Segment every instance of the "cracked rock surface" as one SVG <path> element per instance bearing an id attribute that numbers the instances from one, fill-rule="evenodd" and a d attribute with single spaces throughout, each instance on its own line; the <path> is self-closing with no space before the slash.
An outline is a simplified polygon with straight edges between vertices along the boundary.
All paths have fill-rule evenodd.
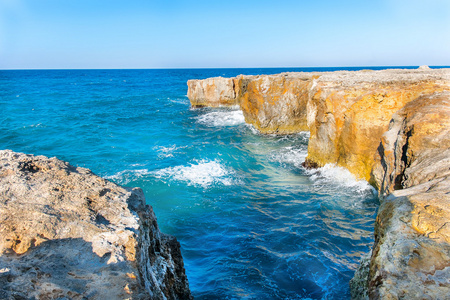
<path id="1" fill-rule="evenodd" d="M 187 299 L 191 297 L 180 251 L 179 244 L 174 237 L 161 233 L 157 227 L 156 218 L 151 207 L 146 205 L 142 190 L 135 188 L 124 188 L 95 175 L 88 169 L 75 167 L 58 159 L 12 152 L 4 149 L 0 153 L 0 299 Z"/>
<path id="2" fill-rule="evenodd" d="M 378 189 L 381 203 L 375 225 L 375 241 L 371 254 L 364 258 L 351 283 L 353 299 L 449 299 L 450 291 L 450 69 L 431 69 L 425 66 L 418 69 L 401 70 L 317 72 L 305 73 L 286 73 L 275 75 L 253 76 L 239 76 L 233 79 L 239 93 L 234 93 L 248 123 L 256 127 L 260 132 L 286 134 L 308 130 L 310 134 L 306 167 L 320 167 L 329 163 L 345 167 L 359 179 L 365 179 Z M 208 106 L 208 99 L 203 99 L 203 106 Z"/>

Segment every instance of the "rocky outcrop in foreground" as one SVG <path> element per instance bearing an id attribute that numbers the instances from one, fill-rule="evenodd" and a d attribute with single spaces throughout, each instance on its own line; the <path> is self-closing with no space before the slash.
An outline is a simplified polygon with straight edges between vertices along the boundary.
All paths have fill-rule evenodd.
<path id="1" fill-rule="evenodd" d="M 187 278 L 185 274 L 179 244 L 174 237 L 161 233 L 158 228 L 152 208 L 146 204 L 142 190 L 121 187 L 97 176 L 87 169 L 74 167 L 58 159 L 35 156 L 5 150 L 0 152 L 0 299 L 191 299 Z"/>
<path id="2" fill-rule="evenodd" d="M 276 75 L 254 76 L 239 76 L 233 79 L 235 100 L 243 111 L 246 121 L 263 133 L 285 134 L 308 130 L 310 134 L 307 159 L 305 165 L 309 167 L 320 167 L 329 163 L 348 168 L 357 178 L 367 180 L 378 189 L 381 202 L 375 226 L 375 241 L 370 257 L 365 258 L 351 283 L 353 299 L 447 299 L 450 288 L 450 96 L 450 69 L 420 68 L 416 70 L 348 71 L 313 73 L 287 73 Z M 191 85 L 202 86 L 198 81 L 190 80 L 188 94 L 194 106 L 198 92 L 191 91 Z M 212 78 L 208 82 L 221 82 L 224 78 Z M 203 106 L 207 106 L 208 100 L 202 99 Z"/>

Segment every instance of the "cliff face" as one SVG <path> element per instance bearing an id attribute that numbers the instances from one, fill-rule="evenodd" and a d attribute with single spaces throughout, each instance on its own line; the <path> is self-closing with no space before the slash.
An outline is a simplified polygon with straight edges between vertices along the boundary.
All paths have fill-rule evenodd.
<path id="1" fill-rule="evenodd" d="M 375 242 L 371 255 L 367 257 L 351 283 L 355 300 L 367 297 L 374 299 L 446 299 L 450 286 L 450 228 L 449 224 L 450 156 L 450 69 L 431 70 L 426 68 L 415 70 L 394 70 L 322 73 L 292 73 L 267 76 L 237 76 L 240 93 L 237 97 L 247 122 L 253 125 L 263 133 L 290 133 L 306 130 L 310 131 L 307 165 L 319 167 L 331 162 L 347 168 L 358 178 L 370 181 L 379 191 L 381 202 L 375 226 Z M 245 83 L 238 80 L 245 77 Z"/>
<path id="2" fill-rule="evenodd" d="M 346 71 L 317 73 L 285 73 L 277 75 L 251 76 L 239 76 L 235 78 L 211 78 L 204 80 L 188 80 L 188 96 L 193 107 L 204 106 L 221 106 L 239 105 L 244 114 L 247 123 L 254 125 L 260 132 L 270 134 L 287 134 L 303 131 L 310 131 L 307 161 L 313 165 L 323 166 L 328 163 L 334 163 L 348 169 L 360 179 L 370 180 L 374 159 L 381 137 L 387 130 L 392 116 L 407 103 L 423 95 L 430 95 L 450 89 L 450 70 L 441 70 L 420 69 L 422 70 L 391 70 L 350 72 Z M 223 98 L 233 99 L 227 103 Z"/>
<path id="3" fill-rule="evenodd" d="M 400 109 L 407 103 L 422 95 L 430 95 L 445 89 L 450 89 L 449 72 L 444 73 L 439 71 L 427 71 L 385 70 L 383 71 L 348 72 L 327 73 L 318 78 L 313 86 L 311 99 L 308 104 L 308 124 L 311 135 L 308 147 L 308 160 L 322 166 L 327 163 L 335 163 L 350 170 L 357 178 L 369 180 L 374 161 L 374 155 L 378 148 L 381 136 L 386 132 L 393 114 Z"/>
<path id="4" fill-rule="evenodd" d="M 374 299 L 396 299 L 404 297 L 418 299 L 447 299 L 450 286 L 450 138 L 450 91 L 420 97 L 410 102 L 393 116 L 388 130 L 383 136 L 377 152 L 375 166 L 372 173 L 372 179 L 379 187 L 381 195 L 386 197 L 380 206 L 375 227 L 375 240 L 368 278 L 370 297 Z"/>
<path id="5" fill-rule="evenodd" d="M 239 86 L 237 83 L 237 79 L 231 78 L 215 77 L 217 78 L 210 78 L 203 80 L 189 80 L 188 83 L 189 88 L 188 91 L 188 96 L 193 107 L 202 107 L 206 106 L 211 107 L 239 105 L 238 98 L 240 93 L 239 90 Z"/>
<path id="6" fill-rule="evenodd" d="M 159 231 L 152 208 L 146 205 L 141 189 L 127 189 L 116 185 L 95 175 L 87 169 L 74 167 L 55 158 L 27 155 L 6 150 L 0 152 L 0 266 L 0 299 L 51 299 L 55 298 L 80 299 L 191 299 L 178 243 L 174 237 L 163 234 Z"/>
<path id="7" fill-rule="evenodd" d="M 240 101 L 240 106 L 247 122 L 255 126 L 260 132 L 265 133 L 287 134 L 302 131 L 308 130 L 306 119 L 307 112 L 306 110 L 310 88 L 312 83 L 312 77 L 309 73 L 302 76 L 293 76 L 288 73 L 280 75 L 249 77 L 237 77 L 241 92 Z"/>

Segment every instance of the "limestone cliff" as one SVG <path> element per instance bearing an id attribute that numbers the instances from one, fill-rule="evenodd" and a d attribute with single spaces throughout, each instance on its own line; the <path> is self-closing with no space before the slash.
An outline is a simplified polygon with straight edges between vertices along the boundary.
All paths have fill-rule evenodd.
<path id="1" fill-rule="evenodd" d="M 275 75 L 253 76 L 238 76 L 234 78 L 211 78 L 204 80 L 188 80 L 188 96 L 193 107 L 204 106 L 218 106 L 219 101 L 222 105 L 239 105 L 245 117 L 247 123 L 254 125 L 260 132 L 271 134 L 287 134 L 302 131 L 310 131 L 307 160 L 311 165 L 323 166 L 328 163 L 334 163 L 348 169 L 360 179 L 369 180 L 374 161 L 374 157 L 381 137 L 387 130 L 393 114 L 409 102 L 421 96 L 450 90 L 450 69 L 418 69 L 414 70 L 351 71 L 302 73 L 286 73 Z M 233 100 L 227 103 L 217 99 L 223 99 L 217 95 L 224 95 Z"/>
<path id="2" fill-rule="evenodd" d="M 317 73 L 289 73 L 266 76 L 239 76 L 233 79 L 239 86 L 239 94 L 235 94 L 247 121 L 263 133 L 292 133 L 309 129 L 310 137 L 306 164 L 310 166 L 322 166 L 330 162 L 347 168 L 358 178 L 370 181 L 379 191 L 381 202 L 375 226 L 375 243 L 371 254 L 365 260 L 352 282 L 352 293 L 355 300 L 366 297 L 373 299 L 447 299 L 450 288 L 450 176 L 450 69 L 420 68 L 416 70 L 395 70 Z"/>
<path id="3" fill-rule="evenodd" d="M 237 79 L 231 78 L 215 77 L 217 78 L 210 78 L 203 80 L 189 80 L 188 83 L 189 88 L 188 91 L 188 96 L 191 101 L 191 105 L 194 107 L 202 107 L 206 106 L 213 107 L 238 105 L 239 91 L 239 85 L 236 84 Z"/>
<path id="4" fill-rule="evenodd" d="M 375 228 L 375 242 L 368 277 L 370 298 L 394 299 L 403 298 L 426 299 L 447 299 L 450 288 L 450 114 L 450 91 L 420 97 L 408 103 L 393 116 L 387 132 L 383 135 L 376 155 L 375 166 L 372 172 L 372 179 L 378 187 L 382 197 L 386 197 L 380 206 Z"/>
<path id="5" fill-rule="evenodd" d="M 58 159 L 35 156 L 5 150 L 0 152 L 0 299 L 191 299 L 188 283 L 184 270 L 179 244 L 174 237 L 160 233 L 152 208 L 145 204 L 144 195 L 140 189 L 123 188 L 101 178 L 84 168 L 76 168 Z"/>
<path id="6" fill-rule="evenodd" d="M 237 77 L 237 83 L 239 84 L 241 93 L 240 100 L 240 106 L 247 122 L 254 125 L 260 132 L 265 133 L 287 134 L 302 131 L 308 131 L 306 118 L 307 110 L 306 111 L 309 93 L 312 83 L 312 75 L 308 74 L 294 74 L 285 73 L 285 74 L 270 76 L 245 77 L 241 76 Z"/>

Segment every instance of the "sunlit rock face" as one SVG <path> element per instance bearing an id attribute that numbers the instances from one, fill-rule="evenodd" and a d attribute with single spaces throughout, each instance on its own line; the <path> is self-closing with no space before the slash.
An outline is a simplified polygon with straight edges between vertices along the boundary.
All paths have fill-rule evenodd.
<path id="1" fill-rule="evenodd" d="M 235 79 L 241 78 L 238 100 L 247 122 L 253 125 L 263 133 L 291 133 L 306 130 L 310 132 L 306 165 L 316 167 L 331 163 L 347 168 L 358 178 L 367 180 L 378 189 L 381 202 L 375 226 L 375 242 L 371 254 L 364 259 L 351 284 L 353 299 L 447 299 L 450 288 L 450 158 L 450 69 L 433 69 L 422 67 L 416 70 L 395 70 L 317 73 L 293 73 L 265 76 L 239 76 Z"/>
<path id="2" fill-rule="evenodd" d="M 191 299 L 178 243 L 174 237 L 163 234 L 159 231 L 152 208 L 146 205 L 143 193 L 140 189 L 123 188 L 97 176 L 87 169 L 74 167 L 58 159 L 35 156 L 5 150 L 0 152 L 0 299 L 54 299 L 58 298 L 73 299 Z"/>
<path id="3" fill-rule="evenodd" d="M 374 156 L 377 152 L 381 137 L 387 131 L 392 117 L 395 113 L 409 102 L 423 95 L 431 95 L 450 88 L 450 72 L 437 70 L 433 71 L 407 70 L 385 70 L 379 71 L 339 72 L 324 74 L 315 80 L 308 104 L 308 124 L 310 132 L 310 137 L 307 160 L 322 166 L 328 163 L 335 163 L 350 170 L 357 178 L 368 180 L 375 161 Z"/>
<path id="4" fill-rule="evenodd" d="M 348 71 L 313 73 L 286 73 L 275 75 L 253 76 L 238 76 L 234 78 L 211 78 L 203 80 L 188 80 L 188 96 L 193 107 L 228 105 L 240 105 L 247 123 L 251 124 L 262 133 L 273 134 L 288 134 L 303 131 L 310 131 L 307 161 L 312 165 L 323 166 L 328 163 L 333 163 L 348 169 L 359 179 L 369 180 L 380 138 L 388 129 L 389 123 L 394 113 L 419 96 L 430 95 L 450 89 L 450 71 L 445 69 L 437 70 L 423 68 L 415 70 Z"/>
<path id="5" fill-rule="evenodd" d="M 375 229 L 375 242 L 368 280 L 370 298 L 393 299 L 403 298 L 426 299 L 447 299 L 450 286 L 450 227 L 449 223 L 450 205 L 450 92 L 443 92 L 419 97 L 406 105 L 393 116 L 387 132 L 383 135 L 376 157 L 376 162 L 372 174 L 372 180 L 378 185 L 380 194 L 386 198 L 380 206 Z"/>
<path id="6" fill-rule="evenodd" d="M 193 107 L 203 107 L 208 106 L 208 107 L 231 106 L 238 105 L 239 89 L 235 78 L 229 78 L 217 77 L 215 78 L 210 78 L 203 80 L 189 80 L 188 83 L 189 88 L 188 91 L 188 96 Z"/>
<path id="7" fill-rule="evenodd" d="M 407 188 L 450 175 L 450 91 L 417 97 L 393 115 L 388 129 L 381 138 L 375 157 L 375 162 L 371 180 L 377 185 L 381 195 L 387 195 L 395 190 Z"/>
<path id="8" fill-rule="evenodd" d="M 244 114 L 247 123 L 251 124 L 262 133 L 277 134 L 289 134 L 308 130 L 306 119 L 306 108 L 313 75 L 306 73 L 297 74 L 285 73 L 286 74 L 251 77 L 238 77 L 241 91 L 245 91 L 240 97 L 240 106 Z"/>

